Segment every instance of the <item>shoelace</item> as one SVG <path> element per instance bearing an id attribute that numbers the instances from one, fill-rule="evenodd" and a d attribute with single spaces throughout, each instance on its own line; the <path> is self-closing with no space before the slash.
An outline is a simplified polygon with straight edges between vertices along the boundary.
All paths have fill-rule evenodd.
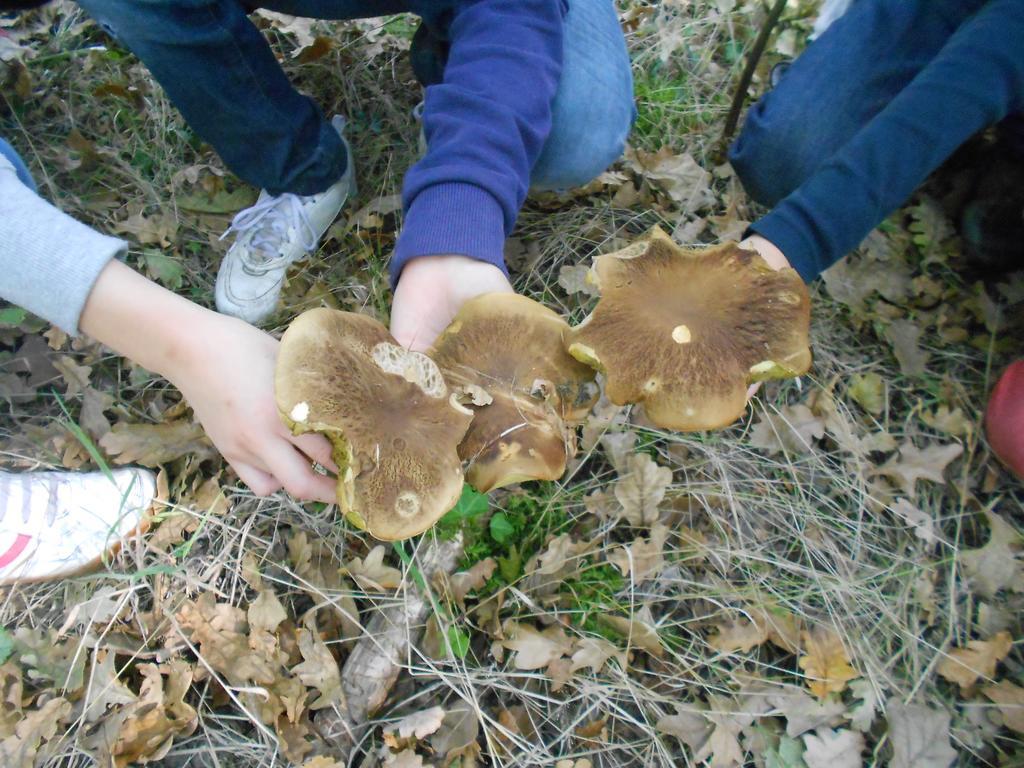
<path id="1" fill-rule="evenodd" d="M 287 238 L 289 226 L 303 237 L 302 246 L 308 253 L 316 247 L 317 239 L 300 196 L 290 193 L 285 193 L 279 196 L 267 198 L 236 214 L 230 226 L 220 240 L 235 232 L 240 238 L 251 231 L 248 249 L 242 249 L 241 260 L 244 268 L 253 273 L 264 272 L 281 259 L 281 244 Z"/>

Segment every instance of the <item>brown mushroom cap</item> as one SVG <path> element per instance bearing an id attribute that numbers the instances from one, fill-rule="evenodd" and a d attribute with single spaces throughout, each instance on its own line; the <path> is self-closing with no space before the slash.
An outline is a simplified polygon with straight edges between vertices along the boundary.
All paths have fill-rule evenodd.
<path id="1" fill-rule="evenodd" d="M 332 457 L 339 468 L 337 496 L 340 509 L 355 524 L 382 540 L 404 539 L 424 531 L 457 503 L 464 483 L 457 448 L 472 419 L 472 412 L 457 403 L 437 365 L 425 355 L 402 349 L 379 321 L 357 314 L 318 307 L 297 317 L 286 331 L 280 345 L 275 375 L 276 403 L 283 420 L 295 434 L 314 431 L 325 435 L 333 445 Z"/>
<path id="2" fill-rule="evenodd" d="M 743 414 L 750 382 L 801 375 L 809 369 L 811 358 L 808 342 L 810 306 L 806 285 L 793 269 L 774 270 L 756 253 L 733 244 L 684 250 L 656 227 L 642 239 L 617 252 L 597 257 L 588 279 L 596 283 L 602 296 L 591 315 L 567 335 L 569 353 L 605 373 L 607 397 L 617 405 L 642 402 L 649 420 L 661 427 L 687 431 L 720 428 L 733 422 Z"/>
<path id="3" fill-rule="evenodd" d="M 493 401 L 476 409 L 474 420 L 459 448 L 460 457 L 469 462 L 466 480 L 480 492 L 531 479 L 555 480 L 564 474 L 567 459 L 575 450 L 575 437 L 565 424 L 584 419 L 598 394 L 593 371 L 565 353 L 564 336 L 569 327 L 557 313 L 530 299 L 513 293 L 487 294 L 466 302 L 449 326 L 436 341 L 430 354 L 454 386 L 477 386 L 485 390 Z"/>

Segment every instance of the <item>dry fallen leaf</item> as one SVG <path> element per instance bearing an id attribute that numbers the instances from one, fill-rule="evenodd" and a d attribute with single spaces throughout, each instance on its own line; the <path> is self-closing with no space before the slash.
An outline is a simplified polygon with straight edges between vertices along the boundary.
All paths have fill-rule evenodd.
<path id="1" fill-rule="evenodd" d="M 658 519 L 660 505 L 672 480 L 672 473 L 670 469 L 657 465 L 649 455 L 641 453 L 629 456 L 626 462 L 626 472 L 614 485 L 614 494 L 622 507 L 624 516 L 632 526 L 649 526 Z"/>
<path id="2" fill-rule="evenodd" d="M 516 653 L 512 665 L 518 670 L 531 670 L 546 667 L 553 661 L 571 653 L 573 644 L 571 639 L 567 637 L 560 626 L 552 626 L 540 632 L 528 624 L 509 622 L 506 632 L 511 638 L 501 642 L 503 647 Z"/>
<path id="3" fill-rule="evenodd" d="M 805 743 L 803 759 L 808 768 L 862 768 L 863 764 L 861 753 L 865 747 L 864 736 L 856 731 L 844 730 L 833 731 L 827 728 L 820 728 L 813 734 L 806 734 L 802 737 Z"/>
<path id="4" fill-rule="evenodd" d="M 157 467 L 186 455 L 194 455 L 198 461 L 214 456 L 215 450 L 200 425 L 186 421 L 178 421 L 159 424 L 133 424 L 119 423 L 101 439 L 100 445 L 116 464 L 139 464 L 149 467 Z"/>
<path id="5" fill-rule="evenodd" d="M 828 627 L 817 627 L 809 632 L 805 630 L 802 634 L 805 655 L 801 656 L 798 663 L 806 674 L 806 683 L 811 692 L 823 700 L 830 692 L 841 693 L 846 687 L 846 683 L 860 676 L 858 672 L 851 666 L 844 647 L 838 635 Z"/>
<path id="6" fill-rule="evenodd" d="M 846 709 L 842 703 L 834 700 L 818 701 L 799 688 L 786 686 L 784 692 L 774 693 L 768 696 L 768 701 L 773 709 L 772 713 L 786 717 L 786 734 L 791 738 L 796 738 L 805 733 L 823 726 L 834 726 Z"/>
<path id="7" fill-rule="evenodd" d="M 677 705 L 677 711 L 675 715 L 664 716 L 657 721 L 655 728 L 659 732 L 674 736 L 694 752 L 700 750 L 710 735 L 713 727 L 702 712 L 686 711 Z"/>
<path id="8" fill-rule="evenodd" d="M 884 381 L 880 375 L 873 372 L 863 374 L 857 374 L 851 377 L 847 392 L 854 401 L 867 412 L 878 416 L 883 412 L 885 405 L 885 388 Z"/>
<path id="9" fill-rule="evenodd" d="M 990 533 L 988 542 L 982 547 L 976 549 L 960 550 L 959 560 L 974 591 L 982 597 L 993 599 L 1001 589 L 1008 588 L 1016 592 L 1024 591 L 1024 582 L 1019 555 L 1021 540 L 1019 533 L 997 513 L 986 510 L 985 514 L 989 522 Z"/>
<path id="10" fill-rule="evenodd" d="M 894 479 L 908 496 L 914 498 L 916 491 L 917 480 L 927 480 L 944 484 L 943 472 L 949 464 L 963 453 L 963 446 L 958 443 L 943 445 L 930 445 L 923 449 L 918 448 L 908 441 L 899 448 L 899 454 L 890 458 L 885 464 L 878 468 L 876 472 Z"/>
<path id="11" fill-rule="evenodd" d="M 317 689 L 321 695 L 308 706 L 313 710 L 326 708 L 343 699 L 340 671 L 336 661 L 312 624 L 307 624 L 307 628 L 297 630 L 298 646 L 304 661 L 292 668 L 292 672 L 304 685 Z"/>
<path id="12" fill-rule="evenodd" d="M 461 606 L 469 592 L 483 588 L 492 575 L 497 566 L 495 558 L 489 557 L 476 563 L 467 570 L 453 574 L 450 578 L 450 583 L 453 597 Z"/>
<path id="13" fill-rule="evenodd" d="M 750 431 L 749 442 L 751 446 L 764 450 L 771 455 L 783 452 L 799 454 L 807 453 L 813 448 L 815 440 L 822 438 L 825 432 L 825 425 L 822 419 L 816 415 L 804 404 L 785 405 L 776 413 L 766 412 Z"/>
<path id="14" fill-rule="evenodd" d="M 436 732 L 441 726 L 446 714 L 444 709 L 438 705 L 412 713 L 385 728 L 385 733 L 396 733 L 403 739 L 413 738 L 422 739 Z"/>
<path id="15" fill-rule="evenodd" d="M 383 545 L 377 545 L 367 554 L 365 561 L 360 558 L 354 558 L 340 571 L 355 579 L 359 586 L 366 591 L 386 591 L 398 588 L 402 582 L 402 574 L 400 570 L 383 564 L 383 560 L 386 550 Z"/>
<path id="16" fill-rule="evenodd" d="M 947 405 L 939 405 L 934 412 L 922 412 L 921 418 L 928 426 L 937 431 L 956 437 L 963 437 L 969 434 L 973 429 L 973 424 L 967 418 L 959 407 L 950 410 Z"/>
<path id="17" fill-rule="evenodd" d="M 657 522 L 652 526 L 650 538 L 638 537 L 629 545 L 615 548 L 608 556 L 609 562 L 613 563 L 624 576 L 630 576 L 633 583 L 640 584 L 649 579 L 656 577 L 665 565 L 665 546 L 669 533 L 669 528 L 665 525 Z"/>
<path id="18" fill-rule="evenodd" d="M 1008 681 L 1004 680 L 998 683 L 984 686 L 981 690 L 982 694 L 997 705 L 999 711 L 1005 726 L 1019 734 L 1024 734 L 1024 689 Z"/>
<path id="19" fill-rule="evenodd" d="M 910 320 L 901 319 L 893 321 L 886 330 L 885 334 L 892 347 L 902 373 L 907 376 L 919 376 L 925 373 L 930 353 L 921 349 L 919 343 L 924 330 Z"/>
<path id="20" fill-rule="evenodd" d="M 994 677 L 997 664 L 1008 655 L 1013 646 L 1012 638 L 1007 631 L 998 632 L 991 640 L 973 640 L 968 642 L 966 647 L 953 649 L 937 664 L 936 671 L 944 678 L 959 685 L 962 695 L 969 695 L 979 678 L 990 680 Z"/>
<path id="21" fill-rule="evenodd" d="M 679 212 L 685 214 L 693 213 L 713 203 L 715 199 L 710 188 L 711 175 L 700 166 L 689 153 L 675 154 L 667 146 L 655 153 L 651 153 L 627 148 L 625 155 L 627 163 L 650 182 L 667 193 L 676 204 Z"/>
<path id="22" fill-rule="evenodd" d="M 618 663 L 621 670 L 626 668 L 627 654 L 609 641 L 599 636 L 592 635 L 584 637 L 577 642 L 576 650 L 572 653 L 570 670 L 573 674 L 580 669 L 589 668 L 595 673 L 599 673 L 609 659 L 614 658 Z"/>
<path id="23" fill-rule="evenodd" d="M 914 530 L 915 535 L 929 545 L 935 544 L 938 538 L 933 517 L 920 509 L 905 499 L 899 499 L 893 504 L 889 506 L 890 511 Z"/>
<path id="24" fill-rule="evenodd" d="M 950 717 L 946 712 L 935 710 L 920 705 L 904 704 L 893 697 L 886 704 L 886 718 L 889 725 L 889 738 L 892 744 L 893 757 L 890 763 L 890 768 L 948 768 L 957 758 L 957 754 L 949 743 Z"/>
<path id="25" fill-rule="evenodd" d="M 63 698 L 55 698 L 48 701 L 39 708 L 27 711 L 16 725 L 14 734 L 0 741 L 0 763 L 7 768 L 33 768 L 38 758 L 46 754 L 45 744 L 55 737 L 61 720 L 71 712 L 71 704 Z"/>
<path id="26" fill-rule="evenodd" d="M 598 619 L 625 638 L 630 646 L 635 646 L 657 657 L 664 656 L 664 649 L 656 629 L 649 620 L 650 616 L 650 610 L 645 608 L 640 610 L 633 619 L 605 614 L 599 614 Z"/>
<path id="27" fill-rule="evenodd" d="M 92 724 L 106 714 L 106 710 L 120 705 L 132 704 L 137 697 L 118 677 L 115 667 L 115 653 L 108 651 L 103 652 L 94 652 L 94 663 L 92 673 L 87 685 L 85 702 L 82 714 L 86 721 Z"/>
<path id="28" fill-rule="evenodd" d="M 258 629 L 274 633 L 280 623 L 289 617 L 273 590 L 265 589 L 259 592 L 256 600 L 251 603 L 247 612 L 247 620 L 251 629 Z"/>
<path id="29" fill-rule="evenodd" d="M 863 733 L 868 732 L 875 719 L 879 701 L 875 687 L 869 679 L 859 679 L 851 682 L 850 689 L 856 698 L 860 699 L 862 703 L 850 709 L 848 716 L 852 728 Z"/>

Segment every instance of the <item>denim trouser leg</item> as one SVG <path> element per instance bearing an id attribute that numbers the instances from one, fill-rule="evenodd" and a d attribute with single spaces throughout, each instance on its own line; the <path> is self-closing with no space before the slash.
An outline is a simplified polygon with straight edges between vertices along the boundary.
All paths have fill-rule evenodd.
<path id="1" fill-rule="evenodd" d="M 540 190 L 565 188 L 585 184 L 597 176 L 621 156 L 635 116 L 631 67 L 625 41 L 612 0 L 569 0 L 569 9 L 565 24 L 563 69 L 553 105 L 552 128 L 540 155 L 531 172 L 531 188 Z"/>
<path id="2" fill-rule="evenodd" d="M 730 161 L 751 197 L 764 205 L 773 206 L 802 184 L 824 160 L 828 159 L 878 114 L 934 57 L 960 25 L 982 4 L 985 0 L 859 0 L 791 65 L 777 86 L 750 109 L 740 136 L 729 150 Z"/>
<path id="3" fill-rule="evenodd" d="M 218 152 L 226 164 L 241 178 L 272 193 L 312 194 L 327 188 L 343 173 L 346 161 L 342 144 L 315 104 L 293 88 L 260 32 L 248 18 L 241 0 L 81 0 L 80 4 L 145 63 L 194 130 Z M 633 117 L 631 74 L 624 41 L 611 0 L 572 0 L 566 24 L 565 67 L 555 103 L 553 130 L 533 175 L 535 184 L 542 188 L 570 186 L 588 181 L 620 155 Z M 397 12 L 431 5 L 407 0 L 264 0 L 254 4 L 293 14 L 321 18 L 356 18 Z"/>
<path id="4" fill-rule="evenodd" d="M 531 171 L 531 189 L 539 191 L 561 189 L 585 184 L 601 173 L 621 155 L 636 115 L 631 64 L 613 0 L 568 0 L 569 7 L 564 26 L 562 73 L 552 106 L 552 127 L 541 153 Z M 441 82 L 448 48 L 445 30 L 432 29 L 430 24 L 423 24 L 417 31 L 412 44 L 411 56 L 414 69 L 423 86 Z"/>
<path id="5" fill-rule="evenodd" d="M 33 191 L 38 191 L 35 183 L 27 167 L 18 153 L 2 138 L 0 138 L 0 154 L 12 164 L 19 180 Z"/>
<path id="6" fill-rule="evenodd" d="M 158 80 L 193 129 L 216 149 L 226 164 L 242 179 L 271 193 L 315 194 L 329 187 L 344 173 L 346 160 L 342 142 L 313 101 L 299 93 L 288 80 L 263 37 L 237 0 L 81 0 L 80 5 L 138 56 Z"/>

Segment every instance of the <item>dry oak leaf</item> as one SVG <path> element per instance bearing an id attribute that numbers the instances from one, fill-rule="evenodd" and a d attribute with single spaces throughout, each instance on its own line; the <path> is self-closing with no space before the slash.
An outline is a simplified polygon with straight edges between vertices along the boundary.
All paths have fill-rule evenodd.
<path id="1" fill-rule="evenodd" d="M 899 447 L 899 454 L 890 458 L 887 462 L 875 471 L 879 474 L 883 474 L 895 480 L 909 497 L 914 498 L 917 480 L 927 480 L 944 484 L 943 472 L 947 465 L 962 454 L 963 446 L 958 443 L 943 445 L 931 445 L 921 450 L 908 441 Z"/>
<path id="2" fill-rule="evenodd" d="M 874 686 L 869 679 L 859 679 L 851 682 L 850 689 L 856 698 L 860 699 L 862 703 L 850 709 L 847 716 L 853 729 L 864 733 L 869 731 L 875 719 L 879 701 L 878 695 Z"/>
<path id="3" fill-rule="evenodd" d="M 997 683 L 983 686 L 980 692 L 991 701 L 996 704 L 1005 726 L 1019 734 L 1024 734 L 1024 689 L 1006 680 Z"/>
<path id="4" fill-rule="evenodd" d="M 841 702 L 833 700 L 819 701 L 813 698 L 801 689 L 788 686 L 783 692 L 771 694 L 768 698 L 768 702 L 773 708 L 772 714 L 780 715 L 786 718 L 786 735 L 794 739 L 805 733 L 823 726 L 833 725 L 846 709 Z"/>
<path id="5" fill-rule="evenodd" d="M 581 638 L 577 643 L 576 649 L 573 653 L 571 659 L 571 669 L 572 673 L 584 668 L 589 668 L 595 673 L 599 673 L 608 660 L 612 658 L 616 659 L 621 669 L 626 670 L 627 654 L 609 641 L 599 636 L 594 635 Z"/>
<path id="6" fill-rule="evenodd" d="M 319 691 L 320 696 L 308 706 L 312 710 L 322 709 L 343 700 L 340 671 L 337 662 L 311 623 L 307 622 L 307 628 L 296 630 L 299 649 L 304 661 L 292 668 L 291 672 L 305 685 Z"/>
<path id="7" fill-rule="evenodd" d="M 889 738 L 894 753 L 889 768 L 947 768 L 957 759 L 957 754 L 949 744 L 950 726 L 950 716 L 945 712 L 918 705 L 904 704 L 894 698 L 887 701 L 886 716 L 889 727 Z"/>
<path id="8" fill-rule="evenodd" d="M 736 652 L 745 653 L 767 641 L 768 635 L 765 627 L 759 625 L 743 617 L 738 619 L 717 624 L 715 633 L 707 639 L 709 646 L 720 653 L 732 653 Z"/>
<path id="9" fill-rule="evenodd" d="M 264 589 L 258 592 L 257 599 L 251 603 L 247 611 L 247 620 L 251 630 L 263 630 L 269 632 L 274 632 L 280 624 L 289 616 L 272 589 Z"/>
<path id="10" fill-rule="evenodd" d="M 458 604 L 462 605 L 469 592 L 483 588 L 491 577 L 498 564 L 491 556 L 476 563 L 468 569 L 454 574 L 450 577 L 451 593 Z"/>
<path id="11" fill-rule="evenodd" d="M 1005 658 L 1012 648 L 1013 642 L 1009 632 L 1001 631 L 989 640 L 970 640 L 966 647 L 953 649 L 937 666 L 936 670 L 944 679 L 959 684 L 962 695 L 969 695 L 979 678 L 992 679 L 995 674 L 997 664 Z"/>
<path id="12" fill-rule="evenodd" d="M 623 515 L 632 526 L 650 525 L 658 519 L 660 505 L 672 480 L 672 473 L 670 469 L 656 464 L 648 454 L 641 453 L 629 456 L 626 461 L 626 472 L 615 484 L 614 493 L 623 510 Z"/>
<path id="13" fill-rule="evenodd" d="M 511 622 L 506 627 L 506 633 L 510 635 L 510 639 L 502 641 L 502 647 L 517 652 L 512 666 L 520 670 L 531 670 L 546 667 L 552 662 L 572 652 L 572 640 L 567 637 L 560 626 L 552 626 L 540 632 L 530 625 Z"/>
<path id="14" fill-rule="evenodd" d="M 655 730 L 675 737 L 696 753 L 706 742 L 711 733 L 713 727 L 701 711 L 686 711 L 676 704 L 677 714 L 662 717 L 655 723 Z"/>
<path id="15" fill-rule="evenodd" d="M 481 753 L 477 740 L 480 728 L 480 721 L 476 709 L 468 705 L 464 704 L 453 708 L 446 713 L 439 729 L 430 737 L 430 746 L 434 753 L 443 757 L 443 765 L 451 765 L 458 758 L 462 758 L 461 765 L 467 768 L 476 764 L 476 760 Z"/>
<path id="16" fill-rule="evenodd" d="M 423 758 L 411 749 L 406 749 L 396 753 L 388 753 L 383 764 L 386 768 L 424 768 Z"/>
<path id="17" fill-rule="evenodd" d="M 34 768 L 37 757 L 41 757 L 40 749 L 55 736 L 60 723 L 71 711 L 71 704 L 63 698 L 53 698 L 38 709 L 27 711 L 16 725 L 14 734 L 0 741 L 0 763 L 6 768 Z"/>
<path id="18" fill-rule="evenodd" d="M 798 663 L 806 674 L 806 683 L 810 691 L 820 699 L 826 698 L 830 692 L 841 693 L 846 687 L 846 683 L 861 675 L 852 667 L 840 638 L 834 631 L 826 627 L 818 627 L 810 631 L 802 631 L 802 636 L 805 655 L 801 656 Z"/>
<path id="19" fill-rule="evenodd" d="M 300 768 L 346 768 L 343 764 L 332 758 L 324 756 L 316 756 L 303 762 Z"/>
<path id="20" fill-rule="evenodd" d="M 173 660 L 164 665 L 142 664 L 137 668 L 144 678 L 137 701 L 119 710 L 105 720 L 98 736 L 106 736 L 97 746 L 101 749 L 107 744 L 113 744 L 108 753 L 117 768 L 162 759 L 171 748 L 175 735 L 187 736 L 194 731 L 198 723 L 197 711 L 184 701 L 193 680 L 193 669 L 182 660 Z"/>
<path id="21" fill-rule="evenodd" d="M 900 498 L 888 508 L 897 517 L 901 519 L 908 527 L 912 528 L 916 536 L 929 545 L 935 544 L 939 537 L 936 531 L 934 518 L 905 499 Z"/>
<path id="22" fill-rule="evenodd" d="M 598 620 L 626 638 L 629 645 L 637 647 L 659 658 L 664 655 L 664 648 L 656 629 L 650 621 L 650 610 L 645 608 L 638 612 L 633 619 L 605 614 L 598 614 Z"/>
<path id="23" fill-rule="evenodd" d="M 630 576 L 634 583 L 639 584 L 649 579 L 656 577 L 665 565 L 665 546 L 669 533 L 669 528 L 664 524 L 657 522 L 652 526 L 650 538 L 637 537 L 632 544 L 616 548 L 608 555 L 608 559 L 625 576 Z"/>
<path id="24" fill-rule="evenodd" d="M 214 448 L 199 424 L 186 421 L 177 421 L 158 424 L 116 424 L 100 441 L 100 445 L 116 464 L 139 464 L 149 467 L 157 467 L 186 455 L 194 455 L 199 461 L 214 456 Z"/>
<path id="25" fill-rule="evenodd" d="M 996 512 L 986 511 L 990 529 L 989 541 L 981 548 L 960 551 L 959 560 L 974 591 L 983 597 L 993 599 L 1000 589 L 1008 588 L 1016 592 L 1024 591 L 1024 580 L 1020 561 L 1018 557 L 1021 540 L 1019 533 Z"/>
<path id="26" fill-rule="evenodd" d="M 823 437 L 825 433 L 825 423 L 819 416 L 815 415 L 806 404 L 785 405 L 776 413 L 765 413 L 757 424 L 750 430 L 749 441 L 751 446 L 764 450 L 770 455 L 785 452 L 800 454 L 809 452 L 814 447 L 814 441 Z"/>
<path id="27" fill-rule="evenodd" d="M 364 591 L 386 591 L 398 588 L 402 582 L 402 574 L 400 570 L 383 564 L 383 558 L 386 551 L 384 545 L 377 545 L 366 555 L 365 560 L 357 557 L 352 559 L 346 566 L 341 569 L 341 573 L 351 576 Z"/>
<path id="28" fill-rule="evenodd" d="M 860 768 L 864 765 L 861 756 L 865 744 L 863 735 L 855 731 L 845 730 L 834 731 L 827 728 L 820 728 L 813 734 L 806 734 L 802 737 L 805 743 L 803 759 L 808 768 Z"/>
<path id="29" fill-rule="evenodd" d="M 910 320 L 900 319 L 892 322 L 885 332 L 885 336 L 890 343 L 902 373 L 907 376 L 918 376 L 924 374 L 930 353 L 921 349 L 919 342 L 924 330 Z"/>
<path id="30" fill-rule="evenodd" d="M 111 651 L 94 651 L 94 662 L 81 711 L 85 721 L 91 723 L 96 721 L 106 714 L 107 709 L 122 705 L 129 705 L 136 701 L 137 697 L 131 690 L 118 679 L 115 663 L 115 654 Z"/>
<path id="31" fill-rule="evenodd" d="M 240 609 L 225 603 L 216 603 L 212 593 L 204 592 L 194 601 L 186 601 L 179 610 L 177 617 L 183 629 L 187 631 L 192 642 L 199 644 L 199 653 L 205 663 L 215 671 L 225 676 L 235 686 L 246 686 L 254 682 L 266 685 L 274 682 L 282 660 L 276 652 L 270 657 L 256 649 L 250 647 L 250 639 L 245 633 L 247 626 L 244 612 Z"/>
<path id="32" fill-rule="evenodd" d="M 444 709 L 440 705 L 408 714 L 385 729 L 385 733 L 397 733 L 401 739 L 407 739 L 411 737 L 417 739 L 422 739 L 436 732 L 441 726 L 446 714 Z"/>

